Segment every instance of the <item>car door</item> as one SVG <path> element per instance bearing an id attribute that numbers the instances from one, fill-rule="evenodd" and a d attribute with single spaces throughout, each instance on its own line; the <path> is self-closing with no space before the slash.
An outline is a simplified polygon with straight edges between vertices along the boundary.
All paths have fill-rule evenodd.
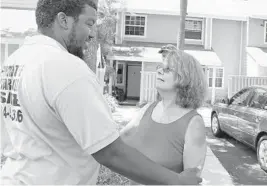
<path id="1" fill-rule="evenodd" d="M 238 126 L 240 133 L 240 140 L 248 144 L 249 145 L 254 146 L 254 142 L 257 135 L 259 131 L 259 128 L 262 121 L 263 123 L 263 116 L 266 112 L 265 108 L 267 100 L 267 92 L 265 89 L 261 88 L 255 88 L 252 98 L 247 108 L 241 108 L 238 113 Z"/>
<path id="2" fill-rule="evenodd" d="M 236 94 L 231 98 L 228 106 L 225 110 L 225 122 L 224 124 L 226 132 L 233 137 L 238 139 L 240 135 L 240 132 L 238 126 L 238 119 L 239 121 L 238 115 L 240 108 L 246 108 L 248 104 L 249 98 L 251 98 L 252 92 L 253 91 L 249 88 L 245 88 L 247 89 L 243 89 Z"/>

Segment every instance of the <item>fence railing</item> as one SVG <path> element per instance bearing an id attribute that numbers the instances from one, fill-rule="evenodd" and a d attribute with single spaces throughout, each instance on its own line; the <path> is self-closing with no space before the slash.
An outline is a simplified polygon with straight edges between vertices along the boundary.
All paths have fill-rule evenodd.
<path id="1" fill-rule="evenodd" d="M 234 95 L 236 93 L 243 88 L 254 85 L 267 85 L 267 77 L 256 77 L 238 76 L 229 76 L 228 83 L 228 97 L 230 97 Z"/>
<path id="2" fill-rule="evenodd" d="M 156 100 L 157 93 L 156 88 L 156 73 L 154 72 L 143 72 L 145 71 L 141 72 L 141 87 L 140 102 L 152 102 Z"/>

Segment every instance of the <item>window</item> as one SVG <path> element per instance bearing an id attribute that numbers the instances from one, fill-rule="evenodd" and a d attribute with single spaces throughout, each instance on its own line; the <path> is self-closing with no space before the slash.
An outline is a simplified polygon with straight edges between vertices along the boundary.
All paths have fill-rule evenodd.
<path id="1" fill-rule="evenodd" d="M 208 87 L 213 87 L 213 78 L 215 78 L 215 87 L 218 88 L 223 88 L 224 73 L 224 69 L 222 68 L 208 68 Z M 215 72 L 217 73 L 213 74 L 215 70 Z"/>
<path id="2" fill-rule="evenodd" d="M 261 89 L 256 89 L 252 99 L 250 103 L 250 107 L 258 109 L 266 109 L 267 105 L 267 92 L 265 90 Z"/>
<path id="3" fill-rule="evenodd" d="M 125 35 L 128 36 L 145 36 L 146 19 L 146 16 L 136 16 L 126 15 L 125 18 Z"/>
<path id="4" fill-rule="evenodd" d="M 117 63 L 116 66 L 116 85 L 124 85 L 124 79 L 125 69 L 124 65 L 126 64 L 123 63 Z"/>
<path id="5" fill-rule="evenodd" d="M 202 41 L 203 37 L 203 20 L 201 19 L 187 19 L 185 22 L 185 39 L 193 40 L 197 40 Z"/>
<path id="6" fill-rule="evenodd" d="M 264 43 L 267 44 L 267 21 L 265 21 L 264 24 Z"/>
<path id="7" fill-rule="evenodd" d="M 232 101 L 231 99 L 231 104 L 233 105 L 246 106 L 248 101 L 249 96 L 251 92 L 251 90 L 249 89 L 244 89 L 242 90 L 233 96 Z"/>

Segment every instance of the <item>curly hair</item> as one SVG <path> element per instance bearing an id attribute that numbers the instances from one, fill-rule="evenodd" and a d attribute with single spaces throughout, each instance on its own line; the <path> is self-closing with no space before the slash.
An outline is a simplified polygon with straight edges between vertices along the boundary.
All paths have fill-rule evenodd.
<path id="1" fill-rule="evenodd" d="M 78 18 L 86 4 L 97 10 L 97 6 L 93 0 L 38 0 L 36 11 L 35 10 L 36 22 L 39 30 L 40 29 L 47 28 L 51 28 L 51 27 L 54 22 L 56 16 L 59 12 L 63 12 L 68 16 L 72 16 L 76 21 Z"/>
<path id="2" fill-rule="evenodd" d="M 177 90 L 176 99 L 176 104 L 184 108 L 191 108 L 196 109 L 200 107 L 206 99 L 207 89 L 207 83 L 201 66 L 199 62 L 192 56 L 182 51 L 172 50 L 167 55 L 165 60 L 167 61 L 169 67 L 173 67 L 176 73 L 178 82 L 176 85 Z"/>

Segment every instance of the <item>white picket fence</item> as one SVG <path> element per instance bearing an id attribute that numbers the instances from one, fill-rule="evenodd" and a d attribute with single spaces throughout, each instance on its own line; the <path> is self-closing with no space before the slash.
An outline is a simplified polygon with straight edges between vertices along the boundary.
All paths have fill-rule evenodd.
<path id="1" fill-rule="evenodd" d="M 237 76 L 229 76 L 228 83 L 228 97 L 230 97 L 243 88 L 254 85 L 267 85 L 267 77 L 257 77 Z M 152 102 L 156 100 L 157 94 L 156 87 L 155 89 L 156 83 L 156 73 L 154 72 L 143 72 L 145 71 L 141 72 L 141 87 L 140 102 Z"/>
<path id="2" fill-rule="evenodd" d="M 155 87 L 156 85 L 156 73 L 154 72 L 149 72 L 141 71 L 141 89 L 140 98 L 140 102 L 152 102 L 156 100 L 157 92 Z"/>
<path id="3" fill-rule="evenodd" d="M 230 97 L 234 95 L 236 93 L 243 88 L 254 85 L 267 85 L 267 77 L 256 77 L 238 76 L 229 76 L 228 83 L 228 97 Z"/>

